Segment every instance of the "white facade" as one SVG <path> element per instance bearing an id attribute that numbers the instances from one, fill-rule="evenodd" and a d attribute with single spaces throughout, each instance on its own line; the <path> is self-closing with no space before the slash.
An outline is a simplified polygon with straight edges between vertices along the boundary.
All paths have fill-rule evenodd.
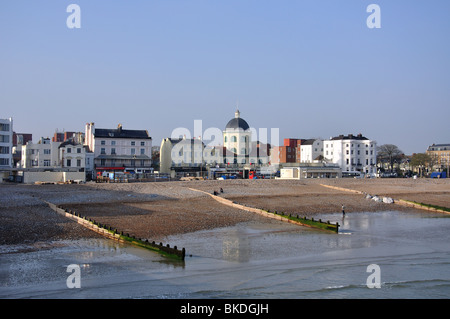
<path id="1" fill-rule="evenodd" d="M 82 145 L 71 142 L 63 142 L 59 147 L 59 162 L 62 167 L 68 168 L 85 169 L 87 164 L 86 148 Z"/>
<path id="2" fill-rule="evenodd" d="M 235 113 L 235 118 L 229 121 L 224 131 L 223 130 L 224 145 L 228 152 L 226 157 L 233 157 L 231 158 L 225 158 L 225 163 L 244 164 L 249 164 L 250 146 L 252 134 L 250 129 L 246 121 L 240 117 L 240 113 L 238 109 Z M 234 154 L 231 156 L 229 155 Z"/>
<path id="3" fill-rule="evenodd" d="M 309 139 L 311 140 L 307 140 L 300 145 L 300 162 L 303 163 L 312 163 L 321 161 L 319 158 L 324 155 L 323 140 L 319 139 Z"/>
<path id="4" fill-rule="evenodd" d="M 13 147 L 12 141 L 13 137 L 13 122 L 12 117 L 8 119 L 0 119 L 0 168 L 11 168 L 13 165 L 12 147 Z"/>
<path id="5" fill-rule="evenodd" d="M 59 167 L 63 167 L 60 161 L 59 156 L 59 152 L 58 148 L 62 142 L 53 142 L 48 138 L 41 138 L 39 142 L 35 144 L 30 141 L 25 145 L 22 146 L 21 168 L 40 168 Z"/>
<path id="6" fill-rule="evenodd" d="M 94 156 L 94 164 L 96 168 L 107 167 L 124 167 L 124 169 L 135 169 L 141 172 L 151 169 L 152 141 L 146 130 L 126 130 L 122 129 L 122 125 L 118 125 L 117 129 L 101 129 L 95 128 L 95 123 L 87 123 L 85 133 L 85 143 L 88 147 L 89 151 L 93 152 Z"/>
<path id="7" fill-rule="evenodd" d="M 357 136 L 351 135 L 345 136 L 341 135 L 337 137 L 332 138 L 323 141 L 324 151 L 323 156 L 327 162 L 335 163 L 339 165 L 343 172 L 361 172 L 367 174 L 371 174 L 376 173 L 376 158 L 377 154 L 376 149 L 376 141 L 370 140 L 359 134 Z"/>

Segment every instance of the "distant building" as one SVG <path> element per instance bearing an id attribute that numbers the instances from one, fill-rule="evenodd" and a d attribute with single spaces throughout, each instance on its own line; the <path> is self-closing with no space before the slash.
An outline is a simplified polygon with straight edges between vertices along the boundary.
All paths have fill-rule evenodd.
<path id="1" fill-rule="evenodd" d="M 57 130 L 52 138 L 53 143 L 54 142 L 64 142 L 70 140 L 78 144 L 84 144 L 84 133 L 80 132 L 69 132 L 63 131 L 65 132 L 58 132 Z"/>
<path id="2" fill-rule="evenodd" d="M 322 162 L 324 158 L 324 155 L 323 140 L 319 139 L 309 139 L 303 141 L 300 147 L 300 154 L 301 152 L 300 158 L 301 158 L 300 162 L 303 163 L 313 163 Z"/>
<path id="3" fill-rule="evenodd" d="M 96 172 L 115 172 L 119 171 L 124 172 L 144 173 L 153 171 L 151 165 L 152 147 L 152 139 L 149 135 L 147 130 L 133 130 L 123 129 L 120 123 L 116 129 L 102 129 L 96 128 L 94 123 L 87 123 L 85 133 L 85 143 L 88 147 L 89 151 L 94 153 L 94 167 Z"/>
<path id="4" fill-rule="evenodd" d="M 13 146 L 13 122 L 12 117 L 8 119 L 0 119 L 0 168 L 12 168 L 13 164 L 12 148 Z"/>
<path id="5" fill-rule="evenodd" d="M 249 164 L 250 146 L 251 139 L 252 133 L 248 124 L 244 119 L 240 117 L 240 113 L 239 110 L 236 110 L 235 117 L 229 120 L 223 132 L 224 146 L 228 150 L 224 159 L 224 164 Z"/>
<path id="6" fill-rule="evenodd" d="M 223 142 L 224 148 L 223 157 L 221 162 L 226 165 L 241 166 L 255 165 L 256 166 L 267 164 L 270 162 L 271 149 L 270 144 L 267 144 L 260 141 L 252 141 L 252 130 L 246 120 L 240 117 L 240 110 L 236 110 L 235 117 L 228 121 L 223 132 Z"/>
<path id="7" fill-rule="evenodd" d="M 277 146 L 273 148 L 273 153 L 275 157 L 273 158 L 272 162 L 281 164 L 286 163 L 296 163 L 300 161 L 300 147 L 302 143 L 302 139 L 285 138 L 283 146 Z"/>
<path id="8" fill-rule="evenodd" d="M 258 141 L 252 141 L 250 144 L 250 149 L 249 160 L 250 164 L 257 166 L 269 165 L 270 161 L 271 157 L 270 158 L 271 152 L 271 145 Z"/>
<path id="9" fill-rule="evenodd" d="M 164 138 L 160 147 L 160 173 L 169 173 L 172 171 L 186 171 L 184 172 L 193 171 L 199 171 L 208 164 L 215 165 L 221 161 L 223 151 L 223 147 L 206 147 L 204 143 L 199 139 L 193 139 L 184 137 L 182 138 Z"/>
<path id="10" fill-rule="evenodd" d="M 58 167 L 62 167 L 59 159 L 58 148 L 61 143 L 52 141 L 48 138 L 44 138 L 42 137 L 37 144 L 30 141 L 25 145 L 22 145 L 22 152 L 21 161 L 19 166 L 22 168 L 43 168 Z"/>
<path id="11" fill-rule="evenodd" d="M 376 149 L 377 145 L 376 141 L 370 140 L 360 134 L 356 135 L 350 134 L 346 136 L 341 135 L 323 141 L 324 156 L 324 160 L 329 163 L 336 163 L 341 168 L 343 172 L 358 172 L 366 174 L 372 174 L 376 173 L 376 159 L 377 153 Z"/>
<path id="12" fill-rule="evenodd" d="M 32 141 L 32 134 L 28 133 L 19 133 L 13 132 L 13 146 L 22 145 L 24 145 L 30 141 Z"/>
<path id="13" fill-rule="evenodd" d="M 430 157 L 433 163 L 434 168 L 441 169 L 447 168 L 448 169 L 450 165 L 450 143 L 448 144 L 433 144 L 429 146 L 426 152 Z"/>
<path id="14" fill-rule="evenodd" d="M 13 156 L 13 163 L 14 161 L 13 167 L 19 167 L 21 166 L 22 154 L 22 146 L 27 144 L 28 142 L 32 142 L 32 134 L 26 133 L 19 133 L 13 132 L 13 152 L 12 150 Z"/>
<path id="15" fill-rule="evenodd" d="M 61 143 L 58 147 L 60 167 L 67 168 L 72 168 L 84 170 L 88 167 L 92 170 L 93 165 L 91 165 L 92 160 L 88 154 L 88 147 L 81 144 L 76 143 L 72 138 Z M 93 152 L 92 155 L 93 158 Z"/>

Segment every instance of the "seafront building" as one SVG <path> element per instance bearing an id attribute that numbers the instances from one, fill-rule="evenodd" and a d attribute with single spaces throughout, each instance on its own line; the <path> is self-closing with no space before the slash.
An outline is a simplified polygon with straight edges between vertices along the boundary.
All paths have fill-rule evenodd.
<path id="1" fill-rule="evenodd" d="M 52 141 L 48 138 L 41 137 L 38 143 L 33 143 L 31 140 L 21 147 L 22 151 L 21 161 L 18 167 L 25 168 L 43 168 L 58 167 L 62 167 L 59 159 L 58 148 L 61 143 Z"/>
<path id="2" fill-rule="evenodd" d="M 86 124 L 85 129 L 85 142 L 89 151 L 94 154 L 94 169 L 99 177 L 112 173 L 129 173 L 134 174 L 149 173 L 153 171 L 151 157 L 152 153 L 152 140 L 147 130 L 136 130 L 124 129 L 120 123 L 116 129 L 95 128 L 95 123 L 91 122 Z"/>
<path id="3" fill-rule="evenodd" d="M 240 117 L 240 111 L 236 109 L 235 117 L 228 121 L 225 128 L 223 132 L 223 140 L 225 149 L 229 151 L 225 153 L 224 163 L 231 164 L 250 164 L 250 159 L 249 161 L 252 133 L 248 124 L 244 119 Z"/>
<path id="4" fill-rule="evenodd" d="M 0 119 L 0 168 L 11 168 L 13 165 L 13 158 L 12 154 L 13 142 L 13 118 L 7 119 Z"/>
<path id="5" fill-rule="evenodd" d="M 337 164 L 345 174 L 345 172 L 349 173 L 376 174 L 377 170 L 376 166 L 377 146 L 376 141 L 368 139 L 360 134 L 356 135 L 350 134 L 345 136 L 341 135 L 323 141 L 324 161 Z"/>
<path id="6" fill-rule="evenodd" d="M 303 141 L 300 146 L 300 163 L 320 163 L 323 161 L 324 157 L 323 140 L 319 139 L 309 139 Z"/>
<path id="7" fill-rule="evenodd" d="M 436 169 L 437 171 L 441 171 L 446 170 L 447 172 L 447 176 L 449 175 L 450 165 L 450 143 L 446 143 L 448 144 L 433 144 L 428 147 L 426 153 L 430 156 L 432 169 Z"/>
<path id="8" fill-rule="evenodd" d="M 223 145 L 209 146 L 205 145 L 200 138 L 188 138 L 184 137 L 172 138 L 163 138 L 160 149 L 160 172 L 173 174 L 178 173 L 200 175 L 217 171 L 223 174 L 239 174 L 243 176 L 248 175 L 249 171 L 254 170 L 261 166 L 270 164 L 270 153 L 271 149 L 270 144 L 252 140 L 252 130 L 246 120 L 240 116 L 240 111 L 236 110 L 234 117 L 228 121 L 223 132 Z"/>

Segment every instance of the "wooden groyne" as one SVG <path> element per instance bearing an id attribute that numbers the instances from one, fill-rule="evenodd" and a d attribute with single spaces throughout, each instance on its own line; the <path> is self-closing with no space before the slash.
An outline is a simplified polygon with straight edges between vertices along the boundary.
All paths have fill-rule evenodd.
<path id="1" fill-rule="evenodd" d="M 333 224 L 328 221 L 325 222 L 320 219 L 316 220 L 313 218 L 309 219 L 305 217 L 299 217 L 298 215 L 286 214 L 282 212 L 272 212 L 257 208 L 245 206 L 246 205 L 239 204 L 228 199 L 197 189 L 189 188 L 190 190 L 203 193 L 210 196 L 217 201 L 225 205 L 235 208 L 258 214 L 262 216 L 270 218 L 303 226 L 324 230 L 335 232 L 338 232 L 339 226 L 337 222 Z"/>
<path id="2" fill-rule="evenodd" d="M 181 260 L 185 260 L 185 247 L 180 250 L 176 246 L 172 247 L 168 244 L 164 246 L 162 243 L 149 242 L 148 240 L 143 240 L 118 231 L 118 230 L 106 225 L 97 222 L 70 210 L 61 207 L 49 202 L 44 201 L 52 209 L 59 214 L 66 217 L 99 234 L 107 238 L 124 243 L 128 243 L 157 252 L 167 257 Z"/>
<path id="3" fill-rule="evenodd" d="M 337 190 L 348 192 L 365 195 L 369 199 L 379 198 L 379 201 L 382 202 L 392 204 L 396 204 L 401 206 L 408 207 L 435 212 L 441 213 L 450 214 L 450 208 L 433 205 L 430 204 L 420 203 L 408 200 L 400 199 L 395 199 L 388 197 L 384 197 L 372 196 L 362 191 L 355 190 L 323 184 L 320 184 L 321 186 Z M 384 199 L 388 199 L 387 201 Z"/>
<path id="4" fill-rule="evenodd" d="M 354 193 L 359 194 L 365 194 L 365 193 L 361 191 L 355 190 L 339 187 L 323 184 L 319 184 L 324 187 L 333 189 L 342 191 Z"/>
<path id="5" fill-rule="evenodd" d="M 450 209 L 445 207 L 443 207 L 427 204 L 411 201 L 400 199 L 395 202 L 399 205 L 425 210 L 432 212 L 436 212 L 441 213 L 450 214 Z"/>

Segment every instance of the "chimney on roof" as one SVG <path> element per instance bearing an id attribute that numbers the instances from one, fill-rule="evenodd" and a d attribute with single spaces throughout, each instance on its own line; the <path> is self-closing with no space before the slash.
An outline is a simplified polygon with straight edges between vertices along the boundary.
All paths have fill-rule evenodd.
<path id="1" fill-rule="evenodd" d="M 120 133 L 122 129 L 122 124 L 119 123 L 117 128 L 119 132 Z"/>

